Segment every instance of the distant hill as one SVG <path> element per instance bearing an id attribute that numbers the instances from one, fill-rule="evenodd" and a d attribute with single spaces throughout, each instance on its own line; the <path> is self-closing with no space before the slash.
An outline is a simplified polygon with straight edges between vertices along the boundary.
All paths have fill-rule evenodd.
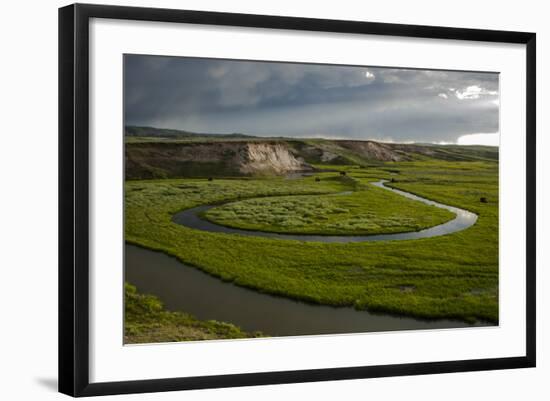
<path id="1" fill-rule="evenodd" d="M 162 138 L 170 139 L 210 137 L 227 138 L 252 138 L 252 136 L 239 133 L 223 134 L 203 133 L 199 133 L 181 130 L 171 129 L 167 129 L 144 126 L 125 126 L 125 136 L 128 137 Z"/>
<path id="2" fill-rule="evenodd" d="M 400 162 L 430 160 L 461 161 L 481 161 L 498 162 L 498 147 L 480 146 L 383 143 L 374 141 L 314 139 L 276 138 L 255 137 L 241 134 L 206 134 L 175 130 L 128 126 L 126 130 L 127 139 L 125 148 L 126 178 L 133 179 L 187 177 L 281 175 L 293 172 L 314 170 L 316 166 L 356 165 L 365 167 L 382 164 L 386 162 Z"/>

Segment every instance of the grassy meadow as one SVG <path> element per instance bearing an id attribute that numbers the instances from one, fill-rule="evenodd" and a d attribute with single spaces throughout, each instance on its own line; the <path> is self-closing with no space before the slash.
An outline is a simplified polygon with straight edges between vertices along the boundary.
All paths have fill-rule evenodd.
<path id="1" fill-rule="evenodd" d="M 378 163 L 370 166 L 315 166 L 326 170 L 300 179 L 268 178 L 195 178 L 127 181 L 125 185 L 125 234 L 127 242 L 151 249 L 162 251 L 225 281 L 264 292 L 313 303 L 353 307 L 370 311 L 429 319 L 447 318 L 471 322 L 478 320 L 498 323 L 498 161 L 481 158 L 477 161 L 449 161 L 420 159 L 414 161 Z M 449 212 L 410 200 L 386 190 L 373 187 L 369 182 L 394 178 L 388 185 L 443 203 L 469 210 L 480 215 L 475 225 L 465 230 L 444 236 L 412 240 L 351 243 L 318 243 L 213 233 L 183 227 L 172 222 L 172 216 L 181 210 L 205 204 L 225 204 L 209 210 L 205 217 L 221 224 L 240 228 L 288 233 L 327 234 L 367 234 L 412 231 L 435 225 L 454 218 Z M 165 311 L 155 302 L 127 288 L 126 297 L 126 319 L 129 342 L 165 341 L 171 339 L 229 338 L 252 336 L 231 325 L 199 322 L 190 316 Z M 177 322 L 201 329 L 194 333 L 177 333 Z M 347 191 L 356 191 L 352 194 L 336 195 Z"/>
<path id="2" fill-rule="evenodd" d="M 353 193 L 346 193 L 315 196 L 307 195 L 273 197 L 269 198 L 258 198 L 230 203 L 211 209 L 205 213 L 204 217 L 218 224 L 243 229 L 282 233 L 330 235 L 367 235 L 416 231 L 443 223 L 454 218 L 454 214 L 446 210 L 432 207 L 394 194 L 389 191 L 362 183 L 362 185 L 355 185 L 356 189 Z"/>

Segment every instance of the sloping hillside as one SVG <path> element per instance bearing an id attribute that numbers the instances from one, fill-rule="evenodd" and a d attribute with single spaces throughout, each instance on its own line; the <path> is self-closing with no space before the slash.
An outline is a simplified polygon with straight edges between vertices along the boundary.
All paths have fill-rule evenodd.
<path id="1" fill-rule="evenodd" d="M 127 143 L 125 152 L 126 174 L 126 179 L 138 179 L 180 177 L 235 176 L 283 175 L 287 173 L 312 170 L 311 166 L 290 152 L 286 143 L 266 142 L 254 142 L 217 141 L 199 143 L 195 142 L 153 143 Z"/>
<path id="2" fill-rule="evenodd" d="M 475 146 L 381 143 L 376 141 L 312 139 L 270 138 L 249 137 L 238 134 L 221 135 L 215 134 L 199 134 L 173 130 L 162 130 L 145 127 L 127 127 L 125 154 L 126 179 L 139 179 L 185 177 L 282 175 L 294 172 L 312 171 L 315 166 L 325 165 L 329 166 L 346 165 L 373 166 L 389 162 L 401 162 L 436 159 L 450 161 L 498 161 L 498 147 Z"/>
<path id="3" fill-rule="evenodd" d="M 199 133 L 173 129 L 166 129 L 143 126 L 125 126 L 125 136 L 128 137 L 153 138 L 178 139 L 205 138 L 254 138 L 252 136 L 239 133 L 225 134 Z"/>

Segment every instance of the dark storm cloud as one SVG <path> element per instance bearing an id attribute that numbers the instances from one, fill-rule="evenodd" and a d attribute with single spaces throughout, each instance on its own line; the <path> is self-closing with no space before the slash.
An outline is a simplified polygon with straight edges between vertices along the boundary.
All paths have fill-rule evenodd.
<path id="1" fill-rule="evenodd" d="M 498 74 L 421 70 L 315 65 L 127 55 L 125 59 L 125 114 L 126 124 L 182 129 L 191 131 L 224 133 L 239 132 L 261 135 L 308 137 L 320 136 L 424 142 L 454 142 L 463 134 L 498 132 Z"/>

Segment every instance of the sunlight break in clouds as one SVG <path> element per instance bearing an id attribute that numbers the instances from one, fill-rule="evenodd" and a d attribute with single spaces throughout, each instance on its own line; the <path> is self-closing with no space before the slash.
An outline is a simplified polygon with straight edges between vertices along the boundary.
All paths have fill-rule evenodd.
<path id="1" fill-rule="evenodd" d="M 457 143 L 459 145 L 478 145 L 495 146 L 499 146 L 499 133 L 477 133 L 475 134 L 464 135 L 458 138 Z"/>

